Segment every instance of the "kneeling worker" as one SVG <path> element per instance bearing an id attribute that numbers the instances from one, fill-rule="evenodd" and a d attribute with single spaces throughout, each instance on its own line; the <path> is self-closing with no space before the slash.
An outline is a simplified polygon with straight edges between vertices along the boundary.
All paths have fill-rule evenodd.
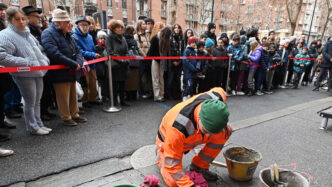
<path id="1" fill-rule="evenodd" d="M 156 138 L 158 164 L 161 170 L 161 174 L 167 185 L 171 187 L 176 186 L 185 186 L 187 187 L 194 186 L 194 184 L 182 169 L 182 159 L 183 155 L 201 144 L 205 144 L 204 148 L 197 154 L 193 158 L 190 167 L 190 171 L 195 171 L 202 174 L 207 181 L 215 181 L 219 178 L 216 174 L 208 170 L 211 162 L 214 160 L 221 151 L 224 145 L 229 138 L 232 132 L 232 127 L 228 124 L 229 112 L 225 103 L 226 99 L 226 92 L 220 87 L 211 89 L 207 92 L 197 95 L 184 102 L 178 104 L 168 111 L 163 118 Z"/>

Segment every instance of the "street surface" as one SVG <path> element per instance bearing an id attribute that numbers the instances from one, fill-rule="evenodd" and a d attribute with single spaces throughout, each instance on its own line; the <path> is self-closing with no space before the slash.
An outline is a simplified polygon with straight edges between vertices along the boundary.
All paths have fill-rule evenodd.
<path id="1" fill-rule="evenodd" d="M 23 119 L 12 120 L 19 128 L 12 131 L 12 140 L 0 144 L 4 147 L 14 149 L 16 155 L 0 159 L 0 186 L 14 184 L 21 186 L 108 186 L 125 182 L 141 183 L 144 175 L 153 174 L 158 175 L 158 169 L 155 165 L 140 169 L 134 170 L 130 164 L 128 157 L 142 146 L 154 144 L 157 130 L 162 117 L 171 106 L 175 105 L 177 101 L 168 101 L 164 103 L 156 103 L 151 100 L 139 100 L 141 101 L 130 102 L 131 106 L 123 108 L 122 112 L 111 114 L 102 112 L 102 106 L 91 109 L 86 109 L 86 116 L 90 122 L 74 127 L 62 126 L 60 119 L 45 124 L 54 130 L 50 135 L 43 137 L 31 136 L 26 133 Z M 213 186 L 259 186 L 258 172 L 276 162 L 285 168 L 303 172 L 311 181 L 311 186 L 332 186 L 332 157 L 328 155 L 332 154 L 332 122 L 326 132 L 319 129 L 321 119 L 316 113 L 319 109 L 332 105 L 332 99 L 325 91 L 317 92 L 311 92 L 312 87 L 301 87 L 297 90 L 287 89 L 278 91 L 271 95 L 249 97 L 245 96 L 228 97 L 227 104 L 231 112 L 230 121 L 235 130 L 228 143 L 230 147 L 239 145 L 254 149 L 262 153 L 264 159 L 259 163 L 252 181 L 244 183 L 235 182 L 228 177 L 227 169 L 212 166 L 212 170 L 218 172 L 220 179 L 216 184 L 209 184 Z M 185 169 L 191 163 L 188 157 L 184 163 Z M 221 154 L 216 160 L 225 162 Z M 189 157 L 195 153 L 191 152 Z"/>

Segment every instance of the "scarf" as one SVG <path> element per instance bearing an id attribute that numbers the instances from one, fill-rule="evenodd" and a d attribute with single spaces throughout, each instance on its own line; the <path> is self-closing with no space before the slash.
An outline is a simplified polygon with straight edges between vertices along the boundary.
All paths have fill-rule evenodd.
<path id="1" fill-rule="evenodd" d="M 98 45 L 102 47 L 104 49 L 107 47 L 98 40 L 97 41 Z"/>

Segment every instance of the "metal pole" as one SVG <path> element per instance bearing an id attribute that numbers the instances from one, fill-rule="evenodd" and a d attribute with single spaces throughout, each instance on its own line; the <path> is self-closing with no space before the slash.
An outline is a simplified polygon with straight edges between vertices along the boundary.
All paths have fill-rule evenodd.
<path id="1" fill-rule="evenodd" d="M 212 0 L 212 6 L 211 19 L 211 23 L 215 22 L 213 21 L 214 13 L 214 0 Z"/>
<path id="2" fill-rule="evenodd" d="M 104 112 L 107 112 L 112 113 L 121 111 L 121 108 L 118 108 L 114 106 L 113 90 L 112 77 L 111 59 L 111 56 L 109 56 L 108 71 L 109 69 L 109 91 L 111 106 L 105 107 L 103 109 Z"/>
<path id="3" fill-rule="evenodd" d="M 313 12 L 310 26 L 309 31 L 308 38 L 307 39 L 307 43 L 309 43 L 309 40 L 311 32 L 312 25 L 314 17 L 316 7 L 317 1 L 318 0 L 315 0 L 314 8 Z"/>
<path id="4" fill-rule="evenodd" d="M 229 55 L 228 67 L 227 78 L 226 82 L 227 80 L 226 85 L 226 93 L 228 93 L 228 89 L 230 76 L 230 69 L 232 57 L 230 56 Z"/>

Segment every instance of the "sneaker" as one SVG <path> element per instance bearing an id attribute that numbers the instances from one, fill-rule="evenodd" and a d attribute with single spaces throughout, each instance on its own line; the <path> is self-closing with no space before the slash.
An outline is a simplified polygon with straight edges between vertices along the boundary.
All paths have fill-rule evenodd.
<path id="1" fill-rule="evenodd" d="M 231 93 L 232 96 L 236 96 L 236 91 L 234 90 L 232 90 Z"/>
<path id="2" fill-rule="evenodd" d="M 218 175 L 216 173 L 212 172 L 207 169 L 198 168 L 198 167 L 192 164 L 190 166 L 190 171 L 192 171 L 202 174 L 205 180 L 209 182 L 217 181 L 218 179 Z"/>
<path id="3" fill-rule="evenodd" d="M 182 101 L 185 101 L 189 99 L 191 97 L 187 96 L 183 96 Z"/>
<path id="4" fill-rule="evenodd" d="M 78 123 L 84 123 L 88 121 L 87 118 L 81 117 L 76 117 L 78 118 L 73 118 L 74 121 Z"/>
<path id="5" fill-rule="evenodd" d="M 253 90 L 249 90 L 248 94 L 246 95 L 251 96 L 255 95 L 253 93 L 255 92 Z"/>
<path id="6" fill-rule="evenodd" d="M 11 129 L 16 129 L 16 126 L 12 124 L 5 121 L 2 122 L 4 123 L 0 123 L 0 128 Z"/>
<path id="7" fill-rule="evenodd" d="M 298 89 L 298 87 L 299 86 L 295 85 L 290 88 L 294 89 Z"/>
<path id="8" fill-rule="evenodd" d="M 265 93 L 268 94 L 272 94 L 273 92 L 269 90 L 266 90 Z"/>
<path id="9" fill-rule="evenodd" d="M 0 157 L 4 157 L 9 156 L 14 154 L 14 151 L 12 150 L 0 148 Z"/>
<path id="10" fill-rule="evenodd" d="M 280 88 L 284 89 L 288 88 L 284 85 L 281 85 Z"/>
<path id="11" fill-rule="evenodd" d="M 48 131 L 44 130 L 41 128 L 40 128 L 36 131 L 31 132 L 32 135 L 39 135 L 40 136 L 47 135 L 50 133 Z"/>
<path id="12" fill-rule="evenodd" d="M 259 90 L 257 91 L 256 91 L 255 95 L 261 96 L 265 94 Z"/>
<path id="13" fill-rule="evenodd" d="M 65 120 L 64 123 L 65 126 L 77 126 L 78 125 L 74 120 L 70 119 L 71 120 Z"/>
<path id="14" fill-rule="evenodd" d="M 241 91 L 237 91 L 239 92 L 236 92 L 236 95 L 242 96 L 246 94 L 245 93 Z"/>
<path id="15" fill-rule="evenodd" d="M 40 128 L 46 131 L 51 132 L 53 130 L 50 128 L 48 128 L 44 126 Z"/>

